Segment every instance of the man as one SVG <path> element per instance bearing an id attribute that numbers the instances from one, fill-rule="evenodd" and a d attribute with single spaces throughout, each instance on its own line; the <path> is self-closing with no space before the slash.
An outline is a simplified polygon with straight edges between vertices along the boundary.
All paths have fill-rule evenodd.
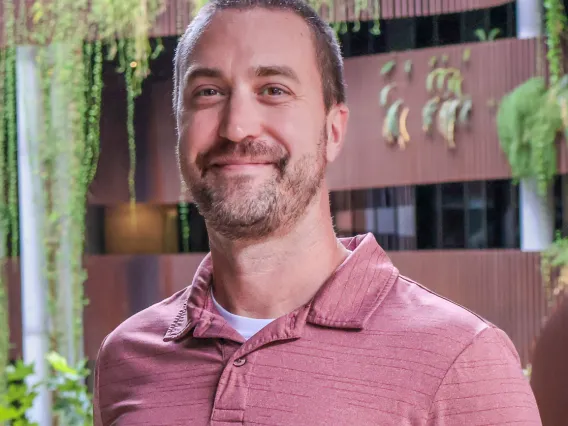
<path id="1" fill-rule="evenodd" d="M 211 250 L 194 277 L 190 287 L 128 319 L 104 340 L 96 368 L 95 425 L 436 425 L 540 425 L 533 395 L 520 369 L 518 357 L 508 337 L 492 325 L 400 275 L 370 234 L 339 241 L 334 233 L 325 178 L 326 164 L 336 159 L 342 146 L 348 119 L 340 51 L 331 29 L 301 0 L 215 0 L 202 9 L 181 40 L 176 53 L 174 105 L 177 120 L 180 170 L 207 224 Z"/>

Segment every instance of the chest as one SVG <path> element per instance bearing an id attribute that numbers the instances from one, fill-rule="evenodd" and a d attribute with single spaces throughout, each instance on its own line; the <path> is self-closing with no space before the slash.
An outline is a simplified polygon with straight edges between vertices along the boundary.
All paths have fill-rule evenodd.
<path id="1" fill-rule="evenodd" d="M 106 425 L 218 425 L 359 425 L 425 425 L 431 396 L 428 391 L 437 380 L 435 372 L 385 357 L 376 352 L 331 345 L 324 347 L 302 339 L 295 341 L 266 346 L 241 357 L 235 347 L 219 345 L 198 351 L 188 350 L 184 353 L 155 359 L 156 368 L 149 369 L 133 363 L 128 363 L 130 381 L 116 383 L 108 388 L 113 395 L 108 401 L 121 401 L 103 408 Z"/>

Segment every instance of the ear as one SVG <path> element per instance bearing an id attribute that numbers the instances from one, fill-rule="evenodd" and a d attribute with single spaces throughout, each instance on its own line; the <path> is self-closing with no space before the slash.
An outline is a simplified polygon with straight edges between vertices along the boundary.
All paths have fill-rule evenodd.
<path id="1" fill-rule="evenodd" d="M 344 104 L 337 104 L 331 108 L 327 116 L 326 129 L 327 140 L 326 155 L 328 162 L 333 162 L 339 154 L 343 146 L 349 117 L 349 108 Z"/>

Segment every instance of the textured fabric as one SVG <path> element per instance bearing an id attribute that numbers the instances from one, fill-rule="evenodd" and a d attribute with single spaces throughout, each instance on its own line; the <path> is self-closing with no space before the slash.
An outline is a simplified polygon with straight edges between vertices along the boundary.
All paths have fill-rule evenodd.
<path id="1" fill-rule="evenodd" d="M 210 256 L 203 261 L 190 287 L 128 319 L 106 338 L 99 353 L 95 377 L 95 425 L 169 425 L 336 425 L 427 426 L 541 425 L 536 405 L 528 383 L 522 374 L 517 353 L 506 335 L 486 321 L 400 275 L 371 234 L 341 241 L 352 253 L 323 286 L 311 302 L 269 324 L 246 342 L 213 308 L 210 295 L 211 263 Z"/>

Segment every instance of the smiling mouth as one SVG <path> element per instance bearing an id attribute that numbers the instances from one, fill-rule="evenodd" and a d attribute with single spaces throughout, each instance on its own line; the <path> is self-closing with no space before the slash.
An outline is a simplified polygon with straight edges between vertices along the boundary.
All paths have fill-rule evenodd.
<path id="1" fill-rule="evenodd" d="M 267 159 L 236 158 L 232 158 L 230 159 L 220 159 L 211 162 L 210 168 L 225 169 L 251 168 L 256 167 L 260 167 L 273 166 L 275 162 Z"/>

